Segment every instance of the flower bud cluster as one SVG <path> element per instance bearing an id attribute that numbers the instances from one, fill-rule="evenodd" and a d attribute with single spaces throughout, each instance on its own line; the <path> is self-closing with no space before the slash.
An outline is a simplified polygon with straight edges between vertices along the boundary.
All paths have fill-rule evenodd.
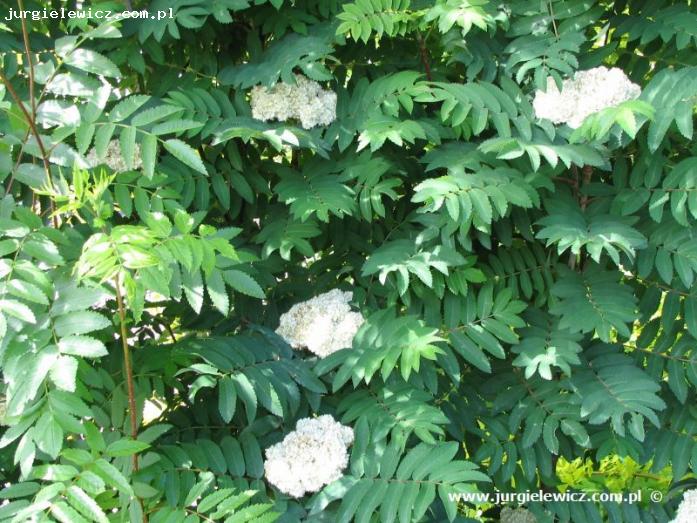
<path id="1" fill-rule="evenodd" d="M 139 144 L 135 144 L 133 157 L 133 165 L 132 169 L 128 167 L 121 153 L 120 145 L 118 140 L 111 140 L 108 145 L 105 156 L 102 160 L 98 158 L 95 148 L 91 149 L 86 158 L 87 163 L 89 167 L 93 168 L 101 164 L 106 164 L 109 168 L 115 172 L 124 172 L 133 169 L 138 171 L 142 166 L 142 162 Z"/>
<path id="2" fill-rule="evenodd" d="M 537 523 L 537 519 L 534 514 L 522 507 L 516 508 L 514 509 L 510 507 L 504 507 L 501 512 L 500 517 L 500 523 Z"/>
<path id="3" fill-rule="evenodd" d="M 351 347 L 354 336 L 364 322 L 363 318 L 360 313 L 351 311 L 349 303 L 352 298 L 352 293 L 334 289 L 303 302 L 293 305 L 289 311 L 280 317 L 280 324 L 276 332 L 288 342 L 293 348 L 306 348 L 321 358 L 325 357 L 338 350 Z"/>
<path id="4" fill-rule="evenodd" d="M 641 91 L 639 86 L 631 82 L 621 69 L 600 66 L 589 70 L 576 72 L 573 78 L 563 80 L 561 93 L 552 77 L 547 77 L 547 92 L 536 91 L 533 106 L 536 117 L 545 118 L 556 124 L 566 123 L 572 128 L 580 127 L 585 118 L 592 114 L 607 108 L 616 106 L 626 101 L 638 97 Z"/>
<path id="5" fill-rule="evenodd" d="M 304 129 L 328 125 L 335 120 L 337 97 L 333 91 L 324 89 L 316 82 L 308 79 L 301 75 L 295 74 L 296 85 L 281 82 L 270 88 L 263 86 L 254 86 L 251 91 L 251 105 L 253 118 L 264 121 L 274 120 L 285 121 L 292 118 L 299 120 Z"/>
<path id="6" fill-rule="evenodd" d="M 296 498 L 301 497 L 307 493 L 315 492 L 342 476 L 342 471 L 348 464 L 348 448 L 353 442 L 354 436 L 352 428 L 340 424 L 329 415 L 323 415 L 316 418 L 305 418 L 298 421 L 295 430 L 286 435 L 282 441 L 266 449 L 265 476 L 268 482 L 275 486 L 282 492 Z"/>
<path id="7" fill-rule="evenodd" d="M 679 505 L 675 519 L 670 523 L 694 523 L 697 519 L 697 489 L 692 489 L 684 492 L 682 500 Z"/>

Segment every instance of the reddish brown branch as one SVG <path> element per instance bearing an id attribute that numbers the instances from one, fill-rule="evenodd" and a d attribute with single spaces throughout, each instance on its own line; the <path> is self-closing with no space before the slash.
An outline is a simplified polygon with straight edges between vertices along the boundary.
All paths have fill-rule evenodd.
<path id="1" fill-rule="evenodd" d="M 0 70 L 0 79 L 6 87 L 8 92 L 22 112 L 37 142 L 40 152 L 44 169 L 47 177 L 47 182 L 50 188 L 53 189 L 52 181 L 48 159 L 48 155 L 45 148 L 42 140 L 35 123 L 34 119 L 27 109 L 25 105 L 21 100 L 2 70 Z M 57 217 L 53 216 L 54 227 L 58 227 Z M 53 209 L 53 200 L 51 200 L 52 211 Z"/>
<path id="2" fill-rule="evenodd" d="M 584 165 L 582 168 L 582 182 L 579 181 L 578 169 L 574 165 L 572 168 L 574 175 L 574 181 L 573 183 L 576 195 L 579 201 L 582 212 L 584 213 L 590 200 L 589 195 L 581 193 L 590 184 L 593 172 L 592 166 L 588 165 Z M 569 268 L 573 270 L 576 265 L 576 258 L 572 252 L 570 255 L 568 263 Z M 582 265 L 578 269 L 583 270 Z"/>
<path id="3" fill-rule="evenodd" d="M 29 87 L 30 105 L 32 109 L 32 116 L 35 117 L 36 113 L 36 102 L 34 96 L 34 71 L 33 62 L 31 54 L 31 49 L 29 41 L 29 37 L 25 17 L 21 17 L 21 22 L 22 32 L 25 51 L 28 63 Z M 24 11 L 23 0 L 18 0 L 18 4 L 20 11 Z"/>
<path id="4" fill-rule="evenodd" d="M 578 187 L 577 186 L 577 182 L 575 180 L 568 178 L 560 176 L 552 176 L 551 179 L 561 182 L 566 183 L 570 185 L 574 188 Z"/>
<path id="5" fill-rule="evenodd" d="M 420 32 L 417 33 L 418 37 L 419 49 L 420 58 L 425 70 L 426 77 L 428 81 L 432 81 L 432 76 L 429 57 L 429 53 L 425 45 L 425 42 Z"/>
<path id="6" fill-rule="evenodd" d="M 124 371 L 127 390 L 129 408 L 131 435 L 134 440 L 138 438 L 138 425 L 132 365 L 129 345 L 128 345 L 126 324 L 125 317 L 125 309 L 120 287 L 120 279 L 118 273 L 114 280 L 120 326 L 120 334 L 124 358 Z M 138 453 L 132 455 L 132 463 L 134 472 L 139 471 Z M 143 512 L 143 522 L 147 523 L 148 519 L 144 512 L 144 507 L 142 499 L 137 496 L 137 500 Z"/>
<path id="7" fill-rule="evenodd" d="M 131 436 L 136 440 L 138 433 L 137 410 L 136 411 L 135 391 L 131 361 L 130 349 L 128 344 L 124 304 L 120 287 L 120 279 L 117 274 L 114 280 L 120 326 L 120 333 L 124 357 L 124 371 L 126 379 L 131 429 Z M 138 457 L 135 453 L 132 458 L 134 471 L 138 471 Z"/>
<path id="8" fill-rule="evenodd" d="M 33 135 L 35 136 L 42 158 L 43 165 L 47 176 L 47 182 L 50 188 L 53 187 L 47 153 L 35 123 L 36 112 L 35 85 L 34 70 L 31 47 L 29 40 L 29 33 L 27 27 L 25 18 L 21 17 L 21 23 L 23 40 L 27 61 L 29 81 L 29 91 L 31 115 L 19 98 L 16 92 L 2 71 L 0 71 L 0 76 L 8 91 L 22 111 Z M 23 0 L 18 0 L 18 4 L 20 11 L 24 11 Z M 54 227 L 58 228 L 58 220 L 54 214 L 53 219 Z M 11 190 L 12 183 L 14 180 L 14 174 L 7 187 L 7 191 Z M 50 200 L 50 208 L 53 213 L 55 209 L 53 200 Z"/>
<path id="9" fill-rule="evenodd" d="M 34 120 L 23 103 L 18 96 L 12 85 L 4 74 L 4 72 L 0 70 L 0 79 L 5 85 L 9 93 L 22 112 L 36 140 L 41 153 L 44 166 L 48 177 L 49 183 L 51 183 L 50 170 L 48 162 L 48 157 L 42 140 L 36 127 Z"/>
<path id="10" fill-rule="evenodd" d="M 586 188 L 590 182 L 592 176 L 593 170 L 592 166 L 588 165 L 584 165 L 582 169 L 583 177 L 583 187 Z M 580 199 L 580 205 L 582 210 L 585 211 L 586 208 L 589 201 L 589 198 L 587 194 L 583 194 Z"/>
<path id="11" fill-rule="evenodd" d="M 573 165 L 572 166 L 573 179 L 565 180 L 572 185 L 575 197 L 578 199 L 582 211 L 585 212 L 590 199 L 587 194 L 582 194 L 582 190 L 587 188 L 592 178 L 593 168 L 589 165 L 584 165 L 582 168 L 582 179 L 580 179 L 577 166 Z M 576 266 L 576 257 L 572 251 L 569 255 L 568 265 L 570 269 L 574 270 Z M 554 177 L 555 179 L 564 180 L 564 179 L 558 177 Z"/>

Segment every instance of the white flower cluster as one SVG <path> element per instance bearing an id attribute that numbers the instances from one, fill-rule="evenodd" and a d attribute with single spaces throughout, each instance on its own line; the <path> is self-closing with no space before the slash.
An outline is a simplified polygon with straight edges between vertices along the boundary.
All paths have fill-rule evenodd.
<path id="1" fill-rule="evenodd" d="M 253 118 L 264 121 L 274 120 L 285 121 L 291 118 L 298 119 L 304 129 L 309 129 L 317 126 L 328 125 L 336 119 L 337 94 L 330 90 L 325 90 L 316 82 L 308 79 L 301 75 L 295 74 L 296 85 L 281 82 L 270 88 L 259 86 L 253 87 L 251 91 L 251 105 Z"/>
<path id="2" fill-rule="evenodd" d="M 537 523 L 537 519 L 534 514 L 522 507 L 514 509 L 509 507 L 504 507 L 501 512 L 500 517 L 500 523 Z"/>
<path id="3" fill-rule="evenodd" d="M 693 489 L 684 492 L 682 500 L 677 510 L 675 519 L 670 523 L 694 523 L 697 519 L 697 489 Z"/>
<path id="4" fill-rule="evenodd" d="M 306 348 L 321 358 L 325 357 L 338 350 L 351 347 L 353 338 L 365 320 L 360 313 L 351 311 L 349 303 L 352 298 L 352 293 L 334 289 L 303 302 L 293 305 L 289 311 L 280 317 L 280 324 L 276 332 L 288 342 L 293 348 Z"/>
<path id="5" fill-rule="evenodd" d="M 112 170 L 118 173 L 130 170 L 127 165 L 121 153 L 120 145 L 118 140 L 111 140 L 108 145 L 104 159 L 99 160 L 95 147 L 90 151 L 86 158 L 88 166 L 92 168 L 101 164 L 105 164 Z M 141 154 L 139 145 L 135 144 L 133 157 L 133 169 L 137 170 L 141 168 L 142 164 Z"/>
<path id="6" fill-rule="evenodd" d="M 631 82 L 621 69 L 617 68 L 609 69 L 601 66 L 589 70 L 576 72 L 573 78 L 563 81 L 561 93 L 552 77 L 547 77 L 547 92 L 536 91 L 533 106 L 536 117 L 550 119 L 554 124 L 566 123 L 572 128 L 578 128 L 586 117 L 603 109 L 616 106 L 625 101 L 638 97 L 641 91 L 639 86 Z"/>
<path id="7" fill-rule="evenodd" d="M 354 436 L 352 428 L 340 424 L 329 415 L 323 415 L 316 418 L 301 418 L 296 425 L 296 430 L 287 434 L 282 441 L 266 449 L 265 474 L 267 480 L 281 491 L 293 497 L 298 498 L 309 492 L 315 492 L 342 476 L 342 470 L 348 465 L 348 454 L 347 449 L 353 442 Z"/>

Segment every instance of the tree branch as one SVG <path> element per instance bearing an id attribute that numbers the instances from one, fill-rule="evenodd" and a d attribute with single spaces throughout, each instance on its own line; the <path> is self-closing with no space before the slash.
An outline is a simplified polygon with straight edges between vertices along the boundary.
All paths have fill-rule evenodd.
<path id="1" fill-rule="evenodd" d="M 425 45 L 425 41 L 420 32 L 417 31 L 417 34 L 419 46 L 419 52 L 421 61 L 424 67 L 425 73 L 428 81 L 432 81 L 432 76 L 429 57 L 429 53 Z"/>
<path id="2" fill-rule="evenodd" d="M 124 371 L 126 379 L 129 408 L 131 432 L 131 436 L 136 439 L 138 432 L 138 427 L 134 386 L 130 350 L 128 343 L 125 316 L 125 309 L 120 287 L 120 279 L 118 273 L 114 280 L 120 326 L 120 333 L 124 358 Z M 133 454 L 133 469 L 138 472 L 138 459 L 137 454 Z"/>
<path id="3" fill-rule="evenodd" d="M 118 272 L 114 280 L 120 326 L 120 334 L 124 358 L 124 371 L 126 380 L 131 430 L 131 437 L 135 440 L 138 434 L 138 426 L 132 365 L 129 345 L 128 345 L 126 324 L 125 319 L 125 309 L 120 287 L 120 280 Z M 139 471 L 138 453 L 132 455 L 132 463 L 134 472 Z M 148 520 L 145 514 L 143 502 L 140 497 L 136 497 L 143 513 L 143 522 L 147 523 Z"/>
<path id="4" fill-rule="evenodd" d="M 588 165 L 584 165 L 582 169 L 583 177 L 583 186 L 584 188 L 590 183 L 593 171 L 592 166 Z M 589 201 L 588 195 L 584 194 L 580 197 L 580 205 L 583 212 L 586 208 Z"/>
<path id="5" fill-rule="evenodd" d="M 30 104 L 32 111 L 32 117 L 35 117 L 36 113 L 36 102 L 34 96 L 34 72 L 33 61 L 31 55 L 31 50 L 25 17 L 21 17 L 21 22 L 22 32 L 26 57 L 27 55 L 29 82 L 29 88 Z M 21 11 L 24 11 L 23 0 L 18 0 L 18 5 Z"/>
<path id="6" fill-rule="evenodd" d="M 41 153 L 43 162 L 48 178 L 49 183 L 51 183 L 50 170 L 48 162 L 48 157 L 42 140 L 37 129 L 33 118 L 7 78 L 2 70 L 0 70 L 0 79 L 6 87 L 9 93 L 22 112 L 36 140 Z"/>
<path id="7" fill-rule="evenodd" d="M 2 70 L 0 70 L 0 80 L 5 85 L 8 92 L 22 112 L 37 142 L 41 154 L 43 166 L 47 177 L 47 183 L 53 192 L 53 186 L 48 159 L 48 155 L 45 148 L 42 140 L 37 128 L 33 117 L 29 112 L 24 104 L 19 97 L 13 86 L 7 78 Z M 58 227 L 57 217 L 54 214 L 53 219 L 54 227 Z M 54 204 L 52 199 L 51 202 L 51 207 L 54 211 Z"/>

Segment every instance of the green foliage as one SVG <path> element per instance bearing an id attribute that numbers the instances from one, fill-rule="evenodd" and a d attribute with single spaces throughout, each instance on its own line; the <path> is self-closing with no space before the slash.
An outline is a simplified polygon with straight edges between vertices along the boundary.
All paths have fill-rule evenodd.
<path id="1" fill-rule="evenodd" d="M 243 403 L 248 423 L 254 422 L 259 406 L 277 416 L 290 418 L 296 413 L 300 405 L 300 387 L 309 395 L 326 393 L 325 387 L 310 370 L 303 359 L 293 357 L 293 352 L 272 334 L 262 331 L 260 336 L 237 336 L 233 338 L 209 338 L 205 340 L 188 340 L 171 350 L 183 358 L 198 357 L 206 363 L 194 363 L 179 372 L 193 371 L 198 377 L 192 382 L 188 397 L 193 401 L 197 393 L 203 388 L 218 387 L 218 407 L 221 418 L 226 422 L 230 422 L 236 410 L 238 402 Z"/>
<path id="2" fill-rule="evenodd" d="M 616 265 L 620 265 L 620 253 L 625 254 L 630 260 L 634 258 L 636 250 L 646 246 L 646 240 L 638 231 L 630 226 L 633 220 L 605 214 L 599 205 L 583 209 L 566 194 L 561 194 L 546 202 L 548 215 L 537 222 L 541 227 L 536 237 L 547 240 L 546 245 L 556 244 L 559 256 L 570 248 L 572 255 L 579 255 L 583 247 L 595 261 L 599 262 L 604 250 Z"/>
<path id="3" fill-rule="evenodd" d="M 323 491 L 316 499 L 310 513 L 320 511 L 331 501 L 338 498 L 341 502 L 336 516 L 338 521 L 367 521 L 373 513 L 379 513 L 382 521 L 391 522 L 399 518 L 400 521 L 419 520 L 438 497 L 451 518 L 455 517 L 455 509 L 448 499 L 448 494 L 467 487 L 475 481 L 488 481 L 487 477 L 475 469 L 475 465 L 467 461 L 453 459 L 458 451 L 458 445 L 454 442 L 432 445 L 421 443 L 405 453 L 401 461 L 402 445 L 398 442 L 392 441 L 379 456 L 368 448 L 365 456 L 351 462 L 351 473 Z M 363 425 L 358 431 L 356 445 L 365 445 L 364 441 L 370 437 Z"/>
<path id="4" fill-rule="evenodd" d="M 246 88 L 259 84 L 270 85 L 279 80 L 289 83 L 294 83 L 293 69 L 297 67 L 302 70 L 305 75 L 316 80 L 327 80 L 331 78 L 331 74 L 321 61 L 330 56 L 332 50 L 331 41 L 332 26 L 326 24 L 322 25 L 318 24 L 313 27 L 313 33 L 308 35 L 289 34 L 281 40 L 275 43 L 257 56 L 257 60 L 241 65 L 231 65 L 220 70 L 220 81 L 225 85 L 232 85 L 236 87 Z"/>
<path id="5" fill-rule="evenodd" d="M 642 94 L 642 98 L 652 105 L 656 110 L 656 120 L 651 123 L 647 138 L 648 147 L 654 152 L 658 149 L 671 124 L 675 122 L 679 132 L 688 139 L 692 138 L 693 128 L 693 111 L 691 100 L 696 94 L 693 80 L 697 71 L 694 67 L 686 67 L 677 71 L 663 70 L 652 79 Z"/>
<path id="6" fill-rule="evenodd" d="M 612 492 L 632 491 L 641 490 L 649 495 L 651 490 L 663 491 L 670 483 L 672 474 L 670 468 L 665 468 L 657 474 L 651 474 L 651 464 L 640 465 L 630 457 L 623 458 L 614 456 L 601 459 L 596 468 L 591 458 L 583 460 L 578 458 L 570 462 L 561 457 L 557 463 L 556 470 L 564 489 L 575 488 L 589 492 L 606 490 Z"/>
<path id="7" fill-rule="evenodd" d="M 656 425 L 660 425 L 655 411 L 665 409 L 665 404 L 655 393 L 661 389 L 646 373 L 634 366 L 630 357 L 612 350 L 607 346 L 599 345 L 591 348 L 583 355 L 588 359 L 587 368 L 575 374 L 571 381 L 573 387 L 577 390 L 582 402 L 581 409 L 591 424 L 602 423 L 610 419 L 614 431 L 623 436 L 625 429 L 623 425 L 625 416 L 629 414 L 629 429 L 634 437 L 641 442 L 644 438 L 644 417 Z"/>
<path id="8" fill-rule="evenodd" d="M 525 377 L 529 378 L 537 372 L 543 378 L 547 380 L 553 379 L 553 367 L 558 367 L 567 375 L 571 375 L 572 371 L 571 365 L 581 364 L 577 354 L 583 350 L 579 343 L 582 339 L 581 335 L 559 327 L 559 321 L 541 311 L 531 308 L 527 313 L 528 327 L 520 331 L 522 342 L 511 350 L 520 355 L 513 361 L 513 365 L 525 368 Z"/>
<path id="9" fill-rule="evenodd" d="M 337 34 L 349 33 L 355 41 L 361 40 L 365 43 L 369 42 L 372 32 L 376 33 L 376 37 L 380 39 L 384 35 L 391 37 L 405 34 L 409 27 L 409 21 L 416 16 L 409 10 L 410 0 L 365 0 L 352 3 L 343 4 L 343 11 L 336 16 L 342 22 L 337 29 Z"/>
<path id="10" fill-rule="evenodd" d="M 397 367 L 406 382 L 413 371 L 419 372 L 422 359 L 435 361 L 437 354 L 443 351 L 433 344 L 443 340 L 436 335 L 436 330 L 426 326 L 416 318 L 408 316 L 395 317 L 394 310 L 385 310 L 374 313 L 366 322 L 354 339 L 353 348 L 337 352 L 321 361 L 315 369 L 320 376 L 339 366 L 332 383 L 333 390 L 338 390 L 351 378 L 355 387 L 362 379 L 367 385 L 378 371 L 384 382 Z"/>
<path id="11" fill-rule="evenodd" d="M 517 344 L 519 339 L 513 329 L 526 325 L 518 315 L 524 308 L 523 302 L 511 299 L 513 293 L 508 289 L 502 289 L 494 299 L 493 286 L 485 284 L 475 299 L 474 292 L 469 292 L 465 298 L 452 296 L 446 298 L 444 306 L 444 320 L 448 330 L 450 345 L 468 363 L 487 373 L 491 372 L 490 362 L 484 351 L 499 359 L 505 359 L 505 351 L 502 344 Z"/>
<path id="12" fill-rule="evenodd" d="M 465 492 L 610 491 L 659 490 L 665 502 L 636 504 L 531 502 L 526 505 L 539 521 L 668 522 L 697 473 L 697 150 L 692 143 L 697 92 L 697 11 L 691 2 L 416 0 L 159 0 L 132 4 L 152 16 L 123 19 L 76 18 L 6 19 L 0 27 L 0 404 L 0 521 L 83 522 L 371 522 L 500 521 L 501 506 L 455 502 L 451 496 Z M 284 439 L 300 419 L 326 414 L 354 430 L 349 462 L 336 480 L 301 498 L 289 497 L 266 479 L 265 450 Z M 536 117 L 533 101 L 537 90 L 596 66 L 618 67 L 642 89 L 639 97 L 591 114 L 575 129 Z M 321 359 L 273 332 L 292 306 L 333 289 L 352 292 L 351 305 L 365 320 L 349 345 Z M 336 117 L 330 125 L 304 129 L 291 122 L 256 120 L 251 105 L 250 88 L 292 82 L 301 73 L 337 94 Z M 85 7 L 124 10 L 117 2 L 83 2 Z M 28 9 L 51 8 L 50 2 L 34 2 Z"/>
<path id="13" fill-rule="evenodd" d="M 290 168 L 279 170 L 280 182 L 273 191 L 278 195 L 279 200 L 289 205 L 293 217 L 304 222 L 314 214 L 322 221 L 329 222 L 329 212 L 340 218 L 344 215 L 350 215 L 354 214 L 355 201 L 353 191 L 343 183 L 329 162 L 314 162 L 306 164 L 306 170 L 301 173 L 294 173 Z"/>
<path id="14" fill-rule="evenodd" d="M 447 33 L 455 25 L 459 26 L 463 37 L 467 35 L 473 27 L 477 27 L 483 31 L 487 31 L 490 26 L 495 26 L 495 21 L 488 1 L 484 0 L 474 0 L 462 2 L 454 0 L 438 0 L 432 8 L 426 13 L 425 20 L 428 21 L 438 19 L 438 28 L 441 33 Z"/>
<path id="15" fill-rule="evenodd" d="M 605 271 L 593 266 L 581 273 L 573 272 L 565 268 L 560 268 L 560 273 L 565 277 L 556 282 L 550 292 L 560 300 L 549 309 L 551 313 L 560 317 L 560 327 L 569 329 L 573 332 L 595 332 L 602 341 L 609 342 L 614 329 L 619 337 L 629 338 L 631 334 L 628 324 L 635 319 L 636 300 L 630 289 L 618 282 L 617 273 Z"/>
<path id="16" fill-rule="evenodd" d="M 445 276 L 449 276 L 449 268 L 462 265 L 466 262 L 463 257 L 453 249 L 443 246 L 437 246 L 430 249 L 421 247 L 415 242 L 406 240 L 397 240 L 384 244 L 374 251 L 364 264 L 362 270 L 363 276 L 378 274 L 379 283 L 385 284 L 389 275 L 394 272 L 395 284 L 401 296 L 408 291 L 411 273 L 429 288 L 434 288 L 434 275 L 432 268 Z"/>
<path id="17" fill-rule="evenodd" d="M 436 443 L 434 436 L 444 434 L 442 425 L 448 422 L 448 418 L 436 407 L 432 405 L 433 397 L 427 392 L 421 389 L 412 387 L 397 380 L 393 380 L 378 390 L 360 389 L 347 395 L 338 406 L 338 410 L 342 413 L 342 422 L 349 423 L 364 419 L 376 439 L 383 439 L 390 431 L 395 438 L 404 438 L 409 436 L 412 431 L 418 438 L 427 443 Z"/>

